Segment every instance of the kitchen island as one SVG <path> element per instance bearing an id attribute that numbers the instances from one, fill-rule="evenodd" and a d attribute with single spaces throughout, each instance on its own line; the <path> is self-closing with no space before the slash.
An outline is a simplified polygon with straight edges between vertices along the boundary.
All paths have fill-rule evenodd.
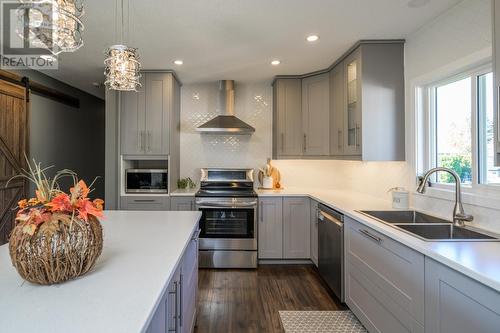
<path id="1" fill-rule="evenodd" d="M 123 333 L 154 332 L 167 331 L 162 325 L 170 325 L 180 332 L 189 332 L 194 321 L 197 278 L 197 238 L 198 222 L 202 213 L 196 212 L 166 211 L 105 211 L 105 217 L 102 221 L 104 233 L 104 245 L 102 254 L 92 271 L 81 277 L 58 285 L 46 286 L 34 285 L 21 279 L 11 264 L 7 245 L 0 246 L 0 331 L 7 333 L 55 333 L 118 332 Z M 182 276 L 189 277 L 182 283 Z M 175 293 L 174 300 L 168 296 Z M 173 317 L 169 319 L 169 313 L 173 313 Z"/>

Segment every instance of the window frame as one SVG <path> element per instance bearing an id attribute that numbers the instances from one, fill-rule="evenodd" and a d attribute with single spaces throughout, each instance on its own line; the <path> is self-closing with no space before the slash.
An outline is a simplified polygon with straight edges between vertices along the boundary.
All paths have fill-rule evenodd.
<path id="1" fill-rule="evenodd" d="M 463 192 L 487 194 L 492 192 L 500 196 L 500 184 L 489 184 L 481 183 L 482 177 L 485 167 L 480 161 L 485 151 L 480 147 L 481 141 L 480 134 L 484 132 L 484 128 L 480 128 L 483 115 L 479 115 L 479 102 L 478 89 L 480 76 L 492 72 L 493 69 L 490 61 L 489 63 L 477 66 L 448 75 L 444 76 L 440 79 L 429 82 L 420 86 L 416 93 L 416 99 L 422 102 L 423 119 L 420 130 L 423 135 L 423 151 L 416 157 L 421 161 L 416 163 L 426 170 L 431 169 L 437 165 L 436 147 L 436 110 L 436 88 L 440 86 L 471 77 L 471 140 L 472 154 L 471 159 L 472 175 L 471 184 L 466 184 L 462 183 Z M 435 174 L 430 178 L 433 188 L 445 190 L 454 190 L 454 184 L 437 183 L 437 175 Z M 421 170 L 417 169 L 417 176 L 421 174 Z"/>

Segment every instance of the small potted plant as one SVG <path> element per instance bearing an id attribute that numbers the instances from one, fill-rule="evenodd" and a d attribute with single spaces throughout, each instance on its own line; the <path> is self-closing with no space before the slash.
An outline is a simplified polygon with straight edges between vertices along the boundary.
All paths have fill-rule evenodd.
<path id="1" fill-rule="evenodd" d="M 22 278 L 33 283 L 45 285 L 60 283 L 87 273 L 94 265 L 102 251 L 103 241 L 102 227 L 98 219 L 103 216 L 103 200 L 99 199 L 91 200 L 87 197 L 91 191 L 92 183 L 89 188 L 83 180 L 79 180 L 76 174 L 69 170 L 62 170 L 56 173 L 52 179 L 48 178 L 45 172 L 50 168 L 43 168 L 33 160 L 33 165 L 28 161 L 28 170 L 15 177 L 23 177 L 34 183 L 36 197 L 19 201 L 16 222 L 9 240 L 9 251 L 13 265 Z M 68 193 L 62 192 L 57 181 L 64 177 L 69 177 L 73 179 L 73 184 Z"/>

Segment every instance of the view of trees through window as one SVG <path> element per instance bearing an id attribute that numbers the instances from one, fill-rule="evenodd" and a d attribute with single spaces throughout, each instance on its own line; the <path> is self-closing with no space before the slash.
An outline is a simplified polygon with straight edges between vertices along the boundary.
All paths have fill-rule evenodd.
<path id="1" fill-rule="evenodd" d="M 471 103 L 471 77 L 460 80 L 436 87 L 435 111 L 436 117 L 436 165 L 453 169 L 459 174 L 463 183 L 472 183 L 472 164 Z M 451 183 L 454 181 L 451 175 L 444 173 L 439 173 L 438 178 L 438 182 L 445 183 Z"/>
<path id="2" fill-rule="evenodd" d="M 431 87 L 431 96 L 434 111 L 431 114 L 434 126 L 430 133 L 431 150 L 431 161 L 433 165 L 450 168 L 456 171 L 464 184 L 500 184 L 500 168 L 495 166 L 494 155 L 494 143 L 493 76 L 491 72 L 478 71 L 466 77 Z M 440 183 L 454 183 L 453 177 L 447 173 L 439 173 L 435 180 Z"/>

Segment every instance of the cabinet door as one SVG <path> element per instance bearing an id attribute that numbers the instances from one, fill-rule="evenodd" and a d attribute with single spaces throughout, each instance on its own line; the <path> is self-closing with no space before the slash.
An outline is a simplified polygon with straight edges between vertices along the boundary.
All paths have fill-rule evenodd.
<path id="1" fill-rule="evenodd" d="M 500 327 L 500 293 L 481 284 L 469 278 L 454 270 L 426 257 L 425 262 L 425 331 L 436 333 L 467 333 L 472 332 L 491 333 L 498 332 Z"/>
<path id="2" fill-rule="evenodd" d="M 310 259 L 310 199 L 302 197 L 287 197 L 283 199 L 283 257 L 286 259 Z"/>
<path id="3" fill-rule="evenodd" d="M 181 310 L 179 319 L 179 323 L 182 333 L 191 333 L 194 327 L 196 316 L 196 309 L 198 282 L 198 231 L 196 231 L 186 249 L 182 261 L 180 284 L 180 289 L 181 293 L 180 297 L 181 301 L 180 308 Z"/>
<path id="4" fill-rule="evenodd" d="M 345 101 L 345 86 L 344 63 L 340 62 L 330 73 L 330 155 L 339 156 L 343 154 L 344 138 L 344 118 L 346 102 Z"/>
<path id="5" fill-rule="evenodd" d="M 176 211 L 190 211 L 194 210 L 195 204 L 195 202 L 194 197 L 171 197 L 171 210 Z"/>
<path id="6" fill-rule="evenodd" d="M 259 237 L 258 240 L 258 253 L 259 259 L 279 259 L 283 258 L 283 229 L 282 206 L 283 201 L 281 197 L 264 197 L 259 199 L 259 214 L 258 233 Z"/>
<path id="7" fill-rule="evenodd" d="M 139 155 L 145 153 L 146 141 L 145 118 L 145 96 L 144 77 L 141 77 L 141 82 L 144 86 L 137 92 L 120 92 L 120 123 L 121 153 L 125 155 Z"/>
<path id="8" fill-rule="evenodd" d="M 344 155 L 361 155 L 361 144 L 362 140 L 361 125 L 361 102 L 361 53 L 359 48 L 344 60 L 345 94 L 345 104 L 344 109 L 345 113 L 344 118 Z"/>
<path id="9" fill-rule="evenodd" d="M 314 200 L 311 200 L 310 215 L 311 215 L 310 230 L 311 230 L 310 234 L 311 238 L 310 242 L 311 246 L 311 259 L 316 266 L 318 266 L 318 250 L 319 246 L 318 229 L 318 212 L 319 214 L 318 202 Z"/>
<path id="10" fill-rule="evenodd" d="M 275 122 L 274 120 L 275 149 L 277 157 L 298 157 L 302 155 L 303 149 L 302 111 L 302 92 L 301 94 L 302 87 L 300 79 L 278 79 L 275 83 L 274 99 L 275 103 Z"/>
<path id="11" fill-rule="evenodd" d="M 495 102 L 494 110 L 495 116 L 496 126 L 494 126 L 495 130 L 495 143 L 496 141 L 495 150 L 495 162 L 496 166 L 500 166 L 500 117 L 499 106 L 500 104 L 498 99 L 500 92 L 500 0 L 492 0 L 493 26 L 493 55 L 495 84 L 494 89 L 495 94 L 493 94 Z"/>
<path id="12" fill-rule="evenodd" d="M 330 123 L 329 118 L 330 114 L 329 103 L 329 74 L 322 74 L 303 79 L 302 84 L 302 107 L 304 139 L 304 154 L 311 156 L 328 156 L 330 153 Z"/>
<path id="13" fill-rule="evenodd" d="M 170 114 L 172 95 L 172 79 L 170 73 L 146 73 L 146 104 L 146 125 L 145 150 L 148 155 L 165 155 L 169 154 L 169 144 Z"/>

